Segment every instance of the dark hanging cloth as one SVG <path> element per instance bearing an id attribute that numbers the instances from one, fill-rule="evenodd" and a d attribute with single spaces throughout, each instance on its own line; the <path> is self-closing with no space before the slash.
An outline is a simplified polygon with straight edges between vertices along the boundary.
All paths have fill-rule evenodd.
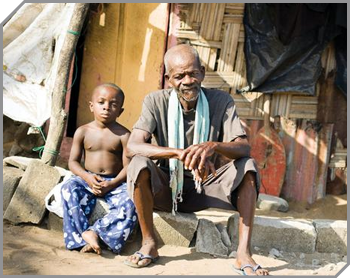
<path id="1" fill-rule="evenodd" d="M 237 91 L 239 92 L 258 91 L 263 93 L 284 92 L 298 92 L 308 95 L 315 95 L 315 84 L 321 73 L 321 56 L 322 52 L 328 43 L 341 32 L 335 23 L 335 4 L 246 4 L 244 16 L 245 38 L 245 53 L 247 69 L 247 76 L 248 86 Z"/>
<path id="2" fill-rule="evenodd" d="M 335 83 L 342 93 L 347 97 L 347 30 L 344 28 L 342 28 L 342 34 L 335 38 L 335 50 L 336 66 L 336 70 Z"/>

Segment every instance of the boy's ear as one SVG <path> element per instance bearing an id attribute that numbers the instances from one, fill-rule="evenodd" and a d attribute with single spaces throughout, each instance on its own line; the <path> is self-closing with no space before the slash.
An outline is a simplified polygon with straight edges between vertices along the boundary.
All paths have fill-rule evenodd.
<path id="1" fill-rule="evenodd" d="M 125 108 L 120 108 L 120 111 L 118 117 L 123 113 L 124 109 Z"/>
<path id="2" fill-rule="evenodd" d="M 93 112 L 93 104 L 90 100 L 89 102 L 89 107 L 91 112 Z"/>

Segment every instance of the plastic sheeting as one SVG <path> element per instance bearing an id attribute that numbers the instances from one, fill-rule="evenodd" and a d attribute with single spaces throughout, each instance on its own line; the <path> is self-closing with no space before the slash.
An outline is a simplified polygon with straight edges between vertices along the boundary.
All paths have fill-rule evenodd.
<path id="1" fill-rule="evenodd" d="M 247 66 L 247 76 L 248 86 L 237 91 L 240 92 L 257 91 L 265 93 L 284 92 L 299 92 L 302 94 L 311 95 L 315 95 L 315 86 L 321 72 L 321 54 L 327 43 L 339 33 L 332 13 L 331 4 L 323 6 L 313 7 L 306 4 L 246 4 L 244 17 L 245 37 L 245 54 Z M 292 5 L 288 7 L 281 5 Z M 291 14 L 291 18 L 287 17 Z M 275 24 L 279 22 L 280 25 Z"/>
<path id="2" fill-rule="evenodd" d="M 45 121 L 50 118 L 51 110 L 51 96 L 57 71 L 59 54 L 62 47 L 69 23 L 73 13 L 75 3 L 65 3 L 45 4 L 36 3 L 32 4 L 24 4 L 21 8 L 10 20 L 3 29 L 3 113 L 14 120 L 27 123 L 33 126 L 42 126 Z"/>

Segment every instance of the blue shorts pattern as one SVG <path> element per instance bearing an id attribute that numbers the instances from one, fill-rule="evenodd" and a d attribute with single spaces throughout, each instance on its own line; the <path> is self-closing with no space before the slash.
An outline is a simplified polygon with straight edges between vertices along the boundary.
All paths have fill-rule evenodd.
<path id="1" fill-rule="evenodd" d="M 128 237 L 133 230 L 137 221 L 137 216 L 134 204 L 128 195 L 126 182 L 106 194 L 103 198 L 107 203 L 109 208 L 109 213 L 102 218 L 97 220 L 91 227 L 88 221 L 95 207 L 97 198 L 84 180 L 78 176 L 72 176 L 62 187 L 61 192 L 63 204 L 63 229 L 66 248 L 71 250 L 83 247 L 86 243 L 81 236 L 84 231 L 89 230 L 93 230 L 106 245 L 115 253 L 119 253 L 125 244 Z M 106 180 L 111 180 L 111 177 L 107 178 L 102 176 Z"/>

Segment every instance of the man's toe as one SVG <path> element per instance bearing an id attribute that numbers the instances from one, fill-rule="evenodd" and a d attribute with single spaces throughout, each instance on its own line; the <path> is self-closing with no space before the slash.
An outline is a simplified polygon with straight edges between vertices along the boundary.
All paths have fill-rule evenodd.
<path id="1" fill-rule="evenodd" d="M 150 259 L 143 259 L 138 261 L 138 265 L 142 266 L 143 267 L 148 265 L 152 262 L 151 261 Z"/>

